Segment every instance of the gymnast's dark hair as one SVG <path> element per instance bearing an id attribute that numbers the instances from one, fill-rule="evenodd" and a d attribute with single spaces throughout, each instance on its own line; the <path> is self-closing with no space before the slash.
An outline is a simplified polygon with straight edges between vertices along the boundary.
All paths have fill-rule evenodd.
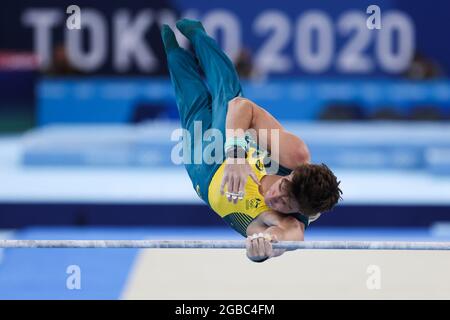
<path id="1" fill-rule="evenodd" d="M 286 181 L 287 187 L 287 191 L 295 198 L 298 203 L 301 213 L 307 216 L 313 216 L 318 213 L 322 213 L 331 210 L 338 202 L 341 198 L 342 192 L 340 188 L 339 189 L 340 182 L 329 168 L 324 164 L 304 164 L 297 167 L 293 172 L 293 177 L 291 181 Z"/>

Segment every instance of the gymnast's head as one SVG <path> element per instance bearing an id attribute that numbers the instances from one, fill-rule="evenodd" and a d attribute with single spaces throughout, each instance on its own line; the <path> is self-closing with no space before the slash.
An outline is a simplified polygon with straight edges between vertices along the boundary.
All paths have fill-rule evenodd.
<path id="1" fill-rule="evenodd" d="M 342 192 L 339 187 L 340 183 L 332 171 L 324 164 L 304 164 L 299 166 L 287 176 L 280 179 L 271 186 L 265 196 L 265 200 L 269 207 L 282 213 L 287 213 L 299 212 L 308 217 L 314 217 L 319 213 L 331 210 L 338 202 L 341 198 Z"/>

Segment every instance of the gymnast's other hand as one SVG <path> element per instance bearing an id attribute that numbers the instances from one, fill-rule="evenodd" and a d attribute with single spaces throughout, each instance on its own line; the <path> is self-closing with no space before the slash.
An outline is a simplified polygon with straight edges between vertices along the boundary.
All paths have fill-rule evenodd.
<path id="1" fill-rule="evenodd" d="M 221 194 L 227 196 L 228 201 L 236 204 L 238 200 L 243 200 L 245 192 L 245 186 L 249 175 L 257 185 L 261 185 L 256 175 L 249 164 L 245 159 L 239 159 L 227 158 L 225 165 L 223 178 L 221 183 L 220 190 Z M 224 191 L 226 185 L 227 187 L 227 192 Z"/>
<path id="2" fill-rule="evenodd" d="M 274 250 L 271 243 L 278 241 L 275 235 L 270 234 L 266 233 L 256 233 L 251 236 L 247 236 L 246 243 L 247 256 L 251 261 L 256 262 L 262 262 L 274 256 Z"/>

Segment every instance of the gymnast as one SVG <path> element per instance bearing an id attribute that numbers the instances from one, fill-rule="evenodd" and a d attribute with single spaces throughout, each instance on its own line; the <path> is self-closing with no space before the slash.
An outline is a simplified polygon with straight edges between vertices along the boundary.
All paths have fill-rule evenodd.
<path id="1" fill-rule="evenodd" d="M 201 123 L 201 130 L 214 129 L 220 130 L 225 138 L 222 161 L 196 161 L 185 161 L 185 166 L 194 188 L 201 199 L 236 231 L 246 238 L 246 255 L 251 261 L 259 262 L 281 255 L 285 250 L 272 248 L 272 243 L 279 241 L 303 241 L 305 229 L 324 212 L 332 209 L 341 197 L 340 182 L 325 164 L 310 164 L 310 153 L 304 141 L 285 130 L 279 122 L 265 110 L 250 100 L 244 97 L 238 76 L 231 61 L 212 38 L 207 34 L 199 21 L 183 19 L 175 23 L 180 32 L 189 39 L 194 51 L 195 55 L 179 46 L 173 32 L 168 25 L 164 25 L 161 32 L 168 63 L 168 67 L 175 92 L 182 127 L 196 138 L 183 140 L 183 148 L 193 148 L 202 143 L 203 135 L 195 134 L 196 123 Z"/>

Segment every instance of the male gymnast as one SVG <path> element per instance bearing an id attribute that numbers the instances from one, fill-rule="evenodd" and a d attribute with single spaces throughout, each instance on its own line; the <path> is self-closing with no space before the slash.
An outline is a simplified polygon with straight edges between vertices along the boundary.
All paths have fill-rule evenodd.
<path id="1" fill-rule="evenodd" d="M 194 146 L 202 145 L 203 134 L 194 134 L 196 122 L 201 124 L 201 130 L 217 129 L 226 137 L 223 156 L 218 163 L 187 161 L 185 166 L 194 188 L 201 199 L 205 202 L 234 229 L 247 239 L 247 257 L 254 262 L 261 262 L 273 257 L 281 255 L 285 250 L 272 249 L 272 243 L 278 241 L 303 241 L 305 228 L 325 211 L 331 210 L 339 200 L 342 193 L 335 175 L 326 165 L 311 164 L 309 151 L 306 145 L 301 139 L 286 131 L 272 115 L 248 99 L 244 98 L 238 76 L 231 61 L 212 38 L 208 36 L 200 22 L 194 20 L 182 19 L 175 24 L 182 34 L 189 39 L 194 49 L 195 55 L 179 46 L 173 32 L 168 25 L 164 25 L 161 32 L 167 58 L 169 71 L 174 88 L 182 127 L 190 133 L 193 139 L 185 139 L 183 148 L 194 150 Z M 266 134 L 266 155 L 258 147 L 258 141 L 245 134 L 251 130 L 256 133 L 257 140 L 261 133 L 277 130 L 278 139 L 273 139 L 272 135 Z M 276 159 L 279 165 L 277 172 L 269 173 L 267 164 L 274 164 Z M 272 160 L 268 162 L 267 153 Z"/>

